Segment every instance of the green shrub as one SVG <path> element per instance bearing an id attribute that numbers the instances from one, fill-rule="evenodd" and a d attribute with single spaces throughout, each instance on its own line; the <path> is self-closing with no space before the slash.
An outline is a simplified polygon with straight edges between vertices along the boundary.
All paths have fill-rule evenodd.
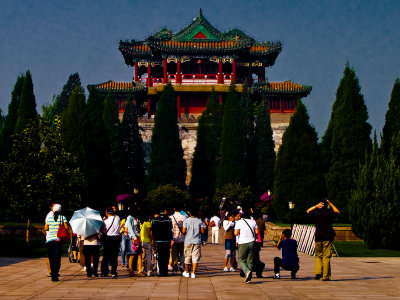
<path id="1" fill-rule="evenodd" d="M 190 196 L 188 192 L 170 184 L 159 186 L 158 187 L 150 191 L 147 196 L 146 201 L 150 207 L 154 212 L 158 212 L 162 211 L 166 209 L 171 209 L 175 208 L 177 209 L 181 209 L 190 205 Z"/>

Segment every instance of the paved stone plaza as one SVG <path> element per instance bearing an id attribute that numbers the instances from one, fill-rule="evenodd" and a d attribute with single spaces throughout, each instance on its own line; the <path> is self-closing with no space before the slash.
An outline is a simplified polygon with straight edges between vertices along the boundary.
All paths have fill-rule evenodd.
<path id="1" fill-rule="evenodd" d="M 313 280 L 314 258 L 300 253 L 300 262 L 301 266 L 297 280 L 290 280 L 290 272 L 282 271 L 280 280 L 272 280 L 272 265 L 273 257 L 281 253 L 267 240 L 261 252 L 261 259 L 267 264 L 262 279 L 253 278 L 252 284 L 245 284 L 238 272 L 223 272 L 222 267 L 224 252 L 223 245 L 208 245 L 202 248 L 202 258 L 197 279 L 186 279 L 181 276 L 129 278 L 125 268 L 119 267 L 119 278 L 87 278 L 86 273 L 82 271 L 78 264 L 69 263 L 67 259 L 63 258 L 60 274 L 61 282 L 52 282 L 46 275 L 45 259 L 0 258 L 0 299 L 107 299 L 205 299 L 209 300 L 214 299 L 322 299 L 400 299 L 400 258 L 332 258 L 332 265 L 333 273 L 331 282 L 325 282 Z"/>

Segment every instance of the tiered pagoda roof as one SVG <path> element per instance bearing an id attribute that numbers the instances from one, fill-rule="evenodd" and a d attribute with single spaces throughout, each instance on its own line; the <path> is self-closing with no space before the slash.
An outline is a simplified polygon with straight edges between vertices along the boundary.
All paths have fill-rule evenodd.
<path id="1" fill-rule="evenodd" d="M 161 59 L 169 55 L 186 56 L 198 56 L 202 55 L 223 57 L 230 56 L 242 60 L 250 59 L 259 61 L 263 63 L 267 66 L 273 65 L 282 48 L 281 42 L 269 42 L 261 43 L 256 41 L 238 29 L 233 29 L 226 33 L 221 32 L 208 21 L 203 15 L 200 8 L 199 15 L 186 27 L 177 33 L 173 33 L 165 27 L 161 30 L 143 41 L 120 41 L 119 48 L 124 57 L 126 64 L 134 66 L 134 62 L 143 59 L 155 60 Z"/>

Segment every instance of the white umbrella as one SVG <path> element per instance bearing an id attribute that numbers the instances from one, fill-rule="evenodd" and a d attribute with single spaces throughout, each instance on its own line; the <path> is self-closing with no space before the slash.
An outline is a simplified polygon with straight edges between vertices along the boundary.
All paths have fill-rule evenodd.
<path id="1" fill-rule="evenodd" d="M 69 223 L 70 223 L 73 232 L 77 234 L 82 235 L 86 237 L 95 234 L 99 232 L 102 225 L 103 225 L 103 221 L 99 212 L 99 211 L 87 207 L 76 211 L 75 211 Z"/>

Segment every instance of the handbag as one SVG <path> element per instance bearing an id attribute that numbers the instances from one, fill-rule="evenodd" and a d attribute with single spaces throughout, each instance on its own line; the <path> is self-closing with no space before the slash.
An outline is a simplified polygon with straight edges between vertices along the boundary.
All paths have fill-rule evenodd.
<path id="1" fill-rule="evenodd" d="M 101 245 L 105 246 L 104 245 L 104 244 L 107 238 L 107 234 L 112 226 L 114 222 L 115 218 L 115 215 L 113 219 L 113 220 L 110 226 L 105 233 L 103 231 L 100 236 L 100 241 Z"/>
<path id="2" fill-rule="evenodd" d="M 62 222 L 63 217 L 64 216 L 60 215 L 60 222 L 59 227 L 57 232 L 57 236 L 61 241 L 66 242 L 64 241 L 69 241 L 71 239 L 70 234 Z"/>

